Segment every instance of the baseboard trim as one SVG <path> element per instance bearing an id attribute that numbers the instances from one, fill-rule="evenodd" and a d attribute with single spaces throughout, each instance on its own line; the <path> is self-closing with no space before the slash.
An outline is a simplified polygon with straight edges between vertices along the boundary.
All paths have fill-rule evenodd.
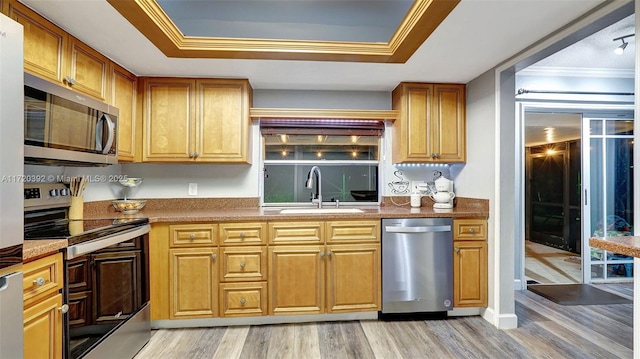
<path id="1" fill-rule="evenodd" d="M 151 328 L 156 329 L 181 328 L 226 326 L 245 325 L 281 324 L 290 323 L 318 322 L 327 321 L 364 320 L 378 319 L 378 311 L 373 312 L 365 312 L 333 314 L 305 315 L 270 316 L 227 318 L 182 319 L 172 320 L 155 320 L 151 322 Z"/>

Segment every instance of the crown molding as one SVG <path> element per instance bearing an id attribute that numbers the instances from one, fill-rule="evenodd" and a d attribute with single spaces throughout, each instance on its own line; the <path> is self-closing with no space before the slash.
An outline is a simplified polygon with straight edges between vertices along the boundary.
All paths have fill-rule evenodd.
<path id="1" fill-rule="evenodd" d="M 184 36 L 155 0 L 106 0 L 114 8 L 168 57 L 191 58 L 260 59 L 356 62 L 405 63 L 418 48 L 431 34 L 457 5 L 462 0 L 416 0 L 388 43 L 359 42 L 280 40 Z"/>

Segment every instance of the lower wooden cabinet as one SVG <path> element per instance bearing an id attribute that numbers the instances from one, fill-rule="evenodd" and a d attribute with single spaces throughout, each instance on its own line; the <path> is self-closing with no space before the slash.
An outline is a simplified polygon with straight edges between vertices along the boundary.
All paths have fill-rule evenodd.
<path id="1" fill-rule="evenodd" d="M 325 269 L 326 263 L 325 258 L 324 245 L 301 245 L 299 246 L 275 246 L 269 248 L 269 297 L 270 303 L 269 314 L 273 315 L 284 314 L 319 314 L 324 312 L 325 302 Z"/>
<path id="2" fill-rule="evenodd" d="M 218 316 L 218 277 L 217 264 L 218 248 L 204 247 L 202 248 L 181 248 L 169 250 L 170 296 L 169 300 L 170 308 L 170 319 L 198 318 L 209 318 Z"/>
<path id="3" fill-rule="evenodd" d="M 58 253 L 24 264 L 23 269 L 24 273 L 23 286 L 24 311 L 23 315 L 24 325 L 24 358 L 62 358 L 63 349 L 62 332 L 62 315 L 68 309 L 63 304 L 63 298 L 61 292 L 63 285 L 63 267 L 62 254 Z"/>
<path id="4" fill-rule="evenodd" d="M 327 245 L 328 254 L 327 281 L 327 313 L 366 311 L 375 311 L 380 309 L 381 298 L 380 245 L 372 244 L 361 244 L 357 245 Z"/>
<path id="5" fill-rule="evenodd" d="M 62 358 L 63 345 L 62 332 L 62 313 L 61 308 L 63 303 L 62 294 L 59 293 L 36 304 L 25 308 L 24 313 L 24 358 Z"/>
<path id="6" fill-rule="evenodd" d="M 488 274 L 487 241 L 486 220 L 472 219 L 454 220 L 454 252 L 453 256 L 454 270 L 454 307 L 486 307 L 488 304 Z"/>
<path id="7" fill-rule="evenodd" d="M 379 232 L 371 229 L 379 227 L 379 221 L 355 221 L 350 229 L 348 221 L 323 223 L 327 228 L 319 233 L 327 233 L 327 239 L 320 237 L 321 243 L 336 241 L 354 244 L 327 244 L 275 245 L 269 247 L 269 314 L 313 314 L 370 311 L 380 310 L 381 296 L 380 251 Z M 287 226 L 293 229 L 304 228 L 304 223 L 283 222 L 276 224 L 270 224 L 270 228 L 279 228 L 278 232 L 269 234 L 274 237 L 287 231 Z M 309 239 L 304 236 L 292 236 L 287 243 L 293 243 L 297 240 L 305 244 L 317 238 L 315 234 L 310 233 Z M 335 228 L 339 228 L 339 240 L 335 238 Z M 277 243 L 276 239 L 271 237 L 271 243 Z"/>

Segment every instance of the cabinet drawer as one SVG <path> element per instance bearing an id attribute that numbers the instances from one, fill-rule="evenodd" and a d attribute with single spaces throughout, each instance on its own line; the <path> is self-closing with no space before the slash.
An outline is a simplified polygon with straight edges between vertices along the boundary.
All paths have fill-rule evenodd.
<path id="1" fill-rule="evenodd" d="M 269 225 L 269 230 L 270 244 L 314 244 L 323 243 L 324 233 L 324 222 L 271 222 Z"/>
<path id="2" fill-rule="evenodd" d="M 379 242 L 380 238 L 380 220 L 374 221 L 329 221 L 326 225 L 328 233 L 327 238 L 327 242 L 337 243 L 338 242 L 346 242 L 350 243 L 357 242 Z"/>
<path id="3" fill-rule="evenodd" d="M 222 257 L 222 267 L 220 280 L 224 282 L 233 281 L 259 281 L 267 279 L 267 266 L 266 247 L 221 247 Z"/>
<path id="4" fill-rule="evenodd" d="M 487 240 L 487 221 L 483 219 L 457 219 L 453 221 L 453 240 Z"/>
<path id="5" fill-rule="evenodd" d="M 260 222 L 253 223 L 225 223 L 219 224 L 219 228 L 220 240 L 222 245 L 257 245 L 266 243 L 266 223 Z"/>
<path id="6" fill-rule="evenodd" d="M 215 235 L 217 226 L 213 224 L 185 224 L 183 225 L 170 225 L 170 239 L 171 247 L 187 246 L 191 247 L 196 246 L 208 246 L 217 244 L 216 236 Z"/>
<path id="7" fill-rule="evenodd" d="M 267 315 L 267 282 L 248 282 L 246 283 L 220 283 L 220 313 L 221 317 L 256 316 Z"/>
<path id="8" fill-rule="evenodd" d="M 59 253 L 24 264 L 23 297 L 25 307 L 26 306 L 45 297 L 57 293 L 63 286 L 63 269 L 62 254 Z"/>

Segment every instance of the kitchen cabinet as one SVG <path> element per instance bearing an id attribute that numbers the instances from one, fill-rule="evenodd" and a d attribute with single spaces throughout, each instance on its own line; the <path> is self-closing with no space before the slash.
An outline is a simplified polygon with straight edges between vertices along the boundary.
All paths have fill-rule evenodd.
<path id="1" fill-rule="evenodd" d="M 449 163 L 466 162 L 466 133 L 465 94 L 466 88 L 464 84 L 401 83 L 392 91 L 392 108 L 399 111 L 399 116 L 393 125 L 393 140 L 392 157 L 394 163 Z"/>
<path id="2" fill-rule="evenodd" d="M 24 26 L 24 71 L 71 88 L 81 93 L 91 96 L 100 100 L 105 101 L 107 93 L 108 83 L 107 73 L 109 64 L 109 59 L 69 34 L 57 26 L 15 0 L 9 0 L 3 3 L 3 12 Z"/>
<path id="3" fill-rule="evenodd" d="M 218 285 L 217 260 L 218 248 L 204 247 L 202 248 L 175 248 L 169 250 L 170 262 L 169 270 L 171 274 L 169 278 L 171 291 L 169 301 L 171 310 L 170 319 L 200 318 L 209 318 L 218 316 L 218 302 L 217 293 Z"/>
<path id="4" fill-rule="evenodd" d="M 187 79 L 165 78 L 144 78 L 144 97 L 143 116 L 144 120 L 143 161 L 152 162 L 194 162 L 217 163 L 250 163 L 249 153 L 250 149 L 249 127 L 250 121 L 249 110 L 251 106 L 252 90 L 248 80 L 240 79 Z"/>
<path id="5" fill-rule="evenodd" d="M 379 227 L 379 221 L 329 221 L 325 222 L 269 222 L 270 244 L 275 244 L 269 247 L 269 313 L 274 315 L 283 314 L 313 314 L 379 310 L 381 294 Z M 329 244 L 333 242 L 348 243 L 351 239 L 353 244 Z"/>
<path id="6" fill-rule="evenodd" d="M 178 224 L 167 226 L 171 237 L 168 251 L 169 263 L 169 318 L 173 319 L 196 318 L 209 318 L 218 316 L 218 252 L 216 232 L 217 226 L 212 224 Z"/>
<path id="7" fill-rule="evenodd" d="M 139 153 L 137 149 L 139 130 L 139 126 L 136 121 L 138 108 L 137 101 L 137 92 L 138 82 L 137 77 L 118 65 L 111 62 L 109 69 L 111 88 L 111 92 L 108 101 L 109 103 L 119 109 L 119 113 L 117 125 L 118 133 L 117 141 L 118 161 L 131 162 L 138 160 L 136 157 Z"/>
<path id="8" fill-rule="evenodd" d="M 218 223 L 220 243 L 221 262 L 219 296 L 221 317 L 258 316 L 267 315 L 267 282 L 268 276 L 266 239 L 267 227 L 266 222 L 228 222 L 230 223 Z"/>
<path id="9" fill-rule="evenodd" d="M 487 221 L 483 219 L 456 219 L 453 224 L 454 250 L 453 261 L 454 269 L 454 307 L 485 307 L 488 305 L 487 238 Z"/>
<path id="10" fill-rule="evenodd" d="M 62 358 L 63 347 L 62 334 L 62 316 L 68 308 L 63 305 L 63 300 L 61 292 L 63 287 L 63 267 L 62 254 L 58 253 L 31 262 L 25 263 L 23 267 L 24 272 L 23 289 L 24 311 L 24 358 Z"/>

